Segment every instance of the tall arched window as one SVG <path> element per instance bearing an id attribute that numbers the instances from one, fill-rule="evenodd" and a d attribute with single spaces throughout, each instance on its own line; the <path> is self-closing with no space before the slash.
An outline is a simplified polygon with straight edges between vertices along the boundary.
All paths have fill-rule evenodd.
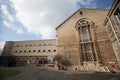
<path id="1" fill-rule="evenodd" d="M 92 34 L 94 34 L 93 29 L 92 29 L 94 25 L 94 24 L 91 20 L 84 18 L 82 19 L 81 19 L 77 22 L 76 27 L 76 28 L 79 34 L 80 42 L 81 52 L 82 56 L 81 54 L 82 61 L 97 61 L 97 54 L 95 46 L 94 39 Z"/>

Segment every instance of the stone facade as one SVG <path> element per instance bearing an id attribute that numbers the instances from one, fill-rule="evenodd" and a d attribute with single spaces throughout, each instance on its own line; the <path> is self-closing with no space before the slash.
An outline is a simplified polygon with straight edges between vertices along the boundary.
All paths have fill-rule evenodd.
<path id="1" fill-rule="evenodd" d="M 24 41 L 7 41 L 5 45 L 4 50 L 2 55 L 5 56 L 15 56 L 16 58 L 16 60 L 17 62 L 22 61 L 27 63 L 28 62 L 29 64 L 33 62 L 37 64 L 39 64 L 39 61 L 43 59 L 48 60 L 46 61 L 51 61 L 52 63 L 54 56 L 55 56 L 57 52 L 56 47 L 56 40 L 54 39 L 50 39 L 52 40 L 40 40 Z"/>
<path id="2" fill-rule="evenodd" d="M 119 0 L 115 0 L 109 12 L 108 13 L 104 22 L 104 25 L 106 29 L 108 34 L 111 41 L 112 46 L 116 57 L 117 59 L 117 64 L 120 68 L 120 1 Z"/>
<path id="3" fill-rule="evenodd" d="M 14 56 L 16 57 L 16 61 L 19 62 L 20 61 L 28 63 L 26 65 L 34 63 L 37 64 L 41 63 L 41 59 L 42 60 L 52 61 L 55 54 L 60 54 L 64 56 L 71 61 L 73 69 L 74 68 L 83 68 L 87 70 L 94 70 L 95 67 L 97 71 L 102 69 L 98 67 L 106 66 L 110 67 L 110 64 L 111 62 L 116 64 L 116 57 L 119 56 L 119 49 L 118 45 L 119 46 L 118 42 L 116 42 L 119 38 L 114 37 L 109 39 L 110 35 L 106 33 L 110 31 L 105 29 L 109 27 L 104 27 L 103 24 L 104 23 L 106 22 L 107 23 L 105 19 L 109 11 L 110 10 L 104 9 L 80 9 L 77 11 L 62 23 L 56 28 L 57 35 L 56 39 L 47 40 L 43 40 L 23 41 L 7 41 L 5 45 L 4 50 L 2 55 L 5 56 Z M 117 60 L 119 61 L 119 57 Z M 106 24 L 109 25 L 111 24 Z M 115 55 L 114 53 L 115 51 Z"/>
<path id="4" fill-rule="evenodd" d="M 104 27 L 103 26 L 103 21 L 104 21 L 107 14 L 109 10 L 97 9 L 80 9 L 77 11 L 71 16 L 56 28 L 57 34 L 57 43 L 58 47 L 57 48 L 58 53 L 68 57 L 71 61 L 73 65 L 78 66 L 76 65 L 83 66 L 102 66 L 109 65 L 109 62 L 116 62 L 116 59 L 112 48 L 111 43 L 109 39 L 106 31 Z"/>

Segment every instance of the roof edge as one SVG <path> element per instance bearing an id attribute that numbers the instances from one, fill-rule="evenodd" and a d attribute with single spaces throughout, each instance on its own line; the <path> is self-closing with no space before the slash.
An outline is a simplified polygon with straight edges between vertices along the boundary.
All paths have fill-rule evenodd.
<path id="1" fill-rule="evenodd" d="M 40 40 L 27 40 L 15 41 L 4 41 L 7 42 L 22 42 L 33 41 L 42 41 L 53 40 L 57 40 L 55 39 L 42 39 Z"/>
<path id="2" fill-rule="evenodd" d="M 59 25 L 55 28 L 56 30 L 63 24 L 75 14 L 81 9 L 79 9 L 76 11 L 69 17 L 65 20 Z"/>
<path id="3" fill-rule="evenodd" d="M 105 26 L 108 20 L 108 16 L 109 17 L 112 15 L 113 11 L 119 2 L 120 0 L 114 0 L 114 1 L 106 17 L 103 23 L 104 27 Z"/>
<path id="4" fill-rule="evenodd" d="M 101 9 L 97 8 L 99 9 L 95 8 L 81 8 L 79 9 L 72 14 L 72 15 L 65 20 L 59 25 L 54 29 L 56 30 L 69 19 L 75 14 L 79 11 L 82 10 L 110 10 L 108 9 Z"/>

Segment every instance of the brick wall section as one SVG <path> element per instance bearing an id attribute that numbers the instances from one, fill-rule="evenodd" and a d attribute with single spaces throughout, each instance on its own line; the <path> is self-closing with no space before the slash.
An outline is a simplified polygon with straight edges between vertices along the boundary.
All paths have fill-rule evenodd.
<path id="1" fill-rule="evenodd" d="M 115 61 L 115 58 L 112 47 L 110 42 L 106 31 L 104 27 L 103 26 L 103 22 L 107 14 L 108 10 L 103 10 L 99 9 L 101 10 L 93 9 L 81 9 L 79 10 L 69 18 L 57 28 L 56 29 L 58 38 L 57 36 L 57 43 L 58 45 L 62 45 L 64 46 L 57 47 L 58 54 L 59 53 L 64 55 L 65 54 L 65 50 L 68 50 L 64 47 L 66 47 L 65 44 L 67 45 L 71 44 L 75 44 L 73 43 L 78 44 L 74 47 L 76 48 L 76 52 L 74 48 L 71 49 L 71 47 L 67 49 L 69 50 L 69 49 L 71 50 L 70 53 L 72 56 L 71 55 L 70 59 L 72 62 L 72 63 L 76 65 L 79 64 L 80 58 L 80 49 L 78 45 L 79 43 L 79 38 L 77 30 L 75 29 L 76 23 L 79 19 L 86 18 L 90 19 L 92 21 L 95 23 L 95 27 L 94 25 L 95 29 L 96 36 L 98 43 L 98 44 L 100 51 L 101 56 L 104 64 L 107 62 L 111 61 Z M 80 12 L 81 10 L 83 14 L 81 15 L 80 16 Z"/>

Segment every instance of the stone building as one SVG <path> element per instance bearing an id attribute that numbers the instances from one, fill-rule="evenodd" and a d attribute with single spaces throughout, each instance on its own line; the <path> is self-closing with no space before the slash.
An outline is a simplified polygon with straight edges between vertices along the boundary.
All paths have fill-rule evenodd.
<path id="1" fill-rule="evenodd" d="M 62 23 L 56 28 L 57 36 L 56 40 L 57 42 L 57 51 L 60 55 L 61 54 L 66 57 L 72 62 L 73 66 L 76 66 L 80 68 L 80 67 L 84 66 L 88 68 L 95 68 L 96 65 L 97 67 L 104 66 L 109 66 L 109 62 L 116 62 L 116 60 L 111 43 L 108 37 L 107 32 L 105 29 L 105 28 L 103 25 L 103 23 L 109 10 L 103 9 L 80 9 L 77 11 L 71 16 Z"/>
<path id="2" fill-rule="evenodd" d="M 42 61 L 44 60 L 45 62 L 45 60 L 50 62 L 51 63 L 52 63 L 54 56 L 54 54 L 55 56 L 57 52 L 56 47 L 56 40 L 54 39 L 50 39 L 48 40 L 39 40 L 23 41 L 7 41 L 4 47 L 4 50 L 2 56 L 15 56 L 16 61 L 19 63 L 21 63 L 25 65 L 30 65 L 34 63 L 34 65 L 38 65 L 43 63 Z M 27 63 L 29 64 L 26 64 Z"/>
<path id="3" fill-rule="evenodd" d="M 80 9 L 77 11 L 62 23 L 58 26 L 57 25 L 56 30 L 57 34 L 56 39 L 44 40 L 23 41 L 7 41 L 4 48 L 2 56 L 15 56 L 17 62 L 22 62 L 28 63 L 24 65 L 38 65 L 44 63 L 46 62 L 44 61 L 48 61 L 52 63 L 55 54 L 60 54 L 69 59 L 72 64 L 73 65 L 69 68 L 76 69 L 78 69 L 88 71 L 101 71 L 103 70 L 104 71 L 108 69 L 107 67 L 109 67 L 109 69 L 115 67 L 118 63 L 120 66 L 120 34 L 119 36 L 120 32 L 120 4 L 119 0 L 116 0 L 112 6 L 112 8 L 110 10 L 106 9 Z M 112 66 L 111 64 L 112 62 Z"/>
<path id="4" fill-rule="evenodd" d="M 120 0 L 115 0 L 109 12 L 108 13 L 104 22 L 104 25 L 106 29 L 108 34 L 111 41 L 112 46 L 116 57 L 117 58 L 117 62 L 120 68 Z"/>

